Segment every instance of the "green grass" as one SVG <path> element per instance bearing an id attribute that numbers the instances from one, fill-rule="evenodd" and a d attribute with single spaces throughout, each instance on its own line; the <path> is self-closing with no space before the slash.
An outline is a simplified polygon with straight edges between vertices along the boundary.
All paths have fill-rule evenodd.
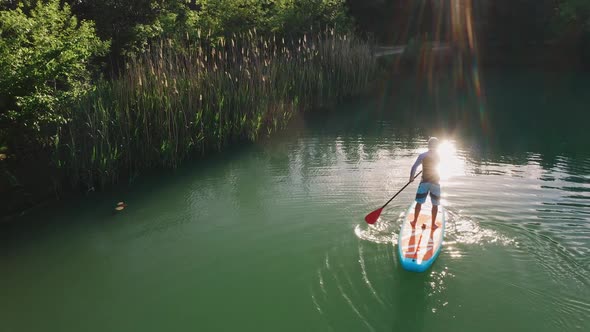
<path id="1" fill-rule="evenodd" d="M 110 184 L 147 168 L 176 166 L 191 155 L 219 149 L 233 142 L 252 141 L 285 126 L 293 113 L 336 102 L 347 96 L 358 94 L 366 88 L 375 69 L 375 60 L 367 43 L 353 36 L 336 34 L 332 29 L 296 40 L 288 41 L 274 37 L 261 37 L 254 31 L 222 41 L 216 46 L 188 42 L 182 48 L 170 41 L 163 41 L 147 50 L 145 54 L 129 62 L 123 75 L 115 80 L 102 82 L 75 106 L 70 124 L 62 130 L 57 141 L 56 164 L 63 169 L 73 183 L 89 186 Z"/>

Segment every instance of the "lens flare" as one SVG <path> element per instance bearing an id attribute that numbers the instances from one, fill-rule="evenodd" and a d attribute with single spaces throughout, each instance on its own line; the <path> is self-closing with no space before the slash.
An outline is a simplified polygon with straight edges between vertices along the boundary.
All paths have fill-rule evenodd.
<path id="1" fill-rule="evenodd" d="M 442 181 L 447 180 L 454 176 L 465 175 L 465 160 L 458 154 L 457 149 L 455 143 L 449 140 L 443 140 L 438 147 L 438 151 L 441 161 L 438 168 L 439 173 Z"/>

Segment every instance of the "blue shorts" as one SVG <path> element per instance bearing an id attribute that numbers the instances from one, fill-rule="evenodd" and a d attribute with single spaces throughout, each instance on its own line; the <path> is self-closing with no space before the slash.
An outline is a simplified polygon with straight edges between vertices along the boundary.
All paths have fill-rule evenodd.
<path id="1" fill-rule="evenodd" d="M 416 203 L 424 204 L 426 200 L 426 197 L 430 194 L 431 201 L 433 206 L 437 206 L 440 205 L 440 200 L 441 192 L 440 185 L 435 183 L 421 182 L 417 190 L 416 197 Z"/>

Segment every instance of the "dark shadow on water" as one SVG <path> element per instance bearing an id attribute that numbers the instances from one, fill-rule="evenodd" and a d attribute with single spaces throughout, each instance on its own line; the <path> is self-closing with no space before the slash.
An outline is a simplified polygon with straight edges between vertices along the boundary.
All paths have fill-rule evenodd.
<path id="1" fill-rule="evenodd" d="M 214 182 L 224 183 L 231 171 L 233 163 L 261 148 L 251 143 L 229 148 L 205 158 L 197 158 L 188 161 L 177 169 L 167 170 L 158 169 L 144 172 L 142 175 L 127 183 L 117 185 L 99 192 L 92 191 L 85 194 L 66 196 L 45 206 L 29 211 L 22 216 L 0 223 L 0 255 L 14 247 L 24 247 L 51 234 L 58 234 L 66 232 L 74 232 L 81 228 L 88 228 L 99 227 L 112 223 L 122 222 L 129 211 L 142 208 L 153 197 L 167 191 L 180 189 L 181 193 L 175 192 L 175 196 L 184 198 L 191 194 L 194 188 L 190 184 L 200 181 L 204 176 L 210 179 L 218 179 Z M 174 209 L 174 205 L 184 205 L 183 201 L 171 201 L 162 205 L 162 209 Z M 115 208 L 118 201 L 124 201 L 128 206 L 124 211 L 116 212 Z M 203 183 L 199 183 L 196 187 L 202 187 Z"/>

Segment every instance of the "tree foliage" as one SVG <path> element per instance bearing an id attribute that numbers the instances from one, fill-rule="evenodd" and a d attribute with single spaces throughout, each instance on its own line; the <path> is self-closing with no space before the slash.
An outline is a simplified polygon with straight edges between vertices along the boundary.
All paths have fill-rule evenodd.
<path id="1" fill-rule="evenodd" d="M 167 1 L 165 6 L 152 3 L 151 7 L 156 9 L 153 18 L 134 24 L 129 33 L 131 37 L 123 48 L 123 52 L 137 53 L 142 51 L 149 42 L 156 39 L 182 39 L 186 38 L 197 39 L 207 38 L 211 41 L 234 34 L 245 33 L 252 29 L 256 29 L 259 34 L 264 35 L 294 36 L 327 27 L 333 28 L 337 31 L 347 31 L 352 29 L 352 21 L 346 10 L 345 0 L 218 0 L 180 1 Z"/>
<path id="2" fill-rule="evenodd" d="M 564 0 L 560 2 L 559 8 L 559 12 L 560 16 L 565 22 L 570 23 L 576 24 L 580 26 L 588 33 L 590 33 L 590 1 L 586 0 Z"/>
<path id="3" fill-rule="evenodd" d="M 16 9 L 0 11 L 0 128 L 5 132 L 12 131 L 14 135 L 7 136 L 13 141 L 38 141 L 51 136 L 57 126 L 67 121 L 66 105 L 89 89 L 91 76 L 90 61 L 93 57 L 103 54 L 108 50 L 108 43 L 101 40 L 96 36 L 93 22 L 79 21 L 72 14 L 69 5 L 60 5 L 60 0 L 52 0 L 47 2 L 38 2 L 30 8 L 21 3 Z"/>
<path id="4" fill-rule="evenodd" d="M 229 35 L 244 33 L 256 29 L 260 35 L 279 35 L 295 37 L 311 30 L 330 27 L 340 31 L 351 29 L 352 23 L 343 0 L 102 0 L 3 0 L 0 5 L 0 143 L 10 137 L 13 141 L 47 143 L 59 126 L 68 120 L 67 107 L 71 102 L 89 90 L 91 77 L 103 74 L 119 73 L 128 58 L 144 52 L 153 40 L 169 39 L 173 41 L 197 40 L 214 43 Z M 97 70 L 100 56 L 104 56 L 109 67 L 107 71 Z M 9 129 L 15 135 L 9 135 Z"/>
<path id="5" fill-rule="evenodd" d="M 586 0 L 560 0 L 558 8 L 558 21 L 557 30 L 565 32 L 571 36 L 573 36 L 573 40 L 577 47 L 582 66 L 590 67 L 590 1 Z"/>

